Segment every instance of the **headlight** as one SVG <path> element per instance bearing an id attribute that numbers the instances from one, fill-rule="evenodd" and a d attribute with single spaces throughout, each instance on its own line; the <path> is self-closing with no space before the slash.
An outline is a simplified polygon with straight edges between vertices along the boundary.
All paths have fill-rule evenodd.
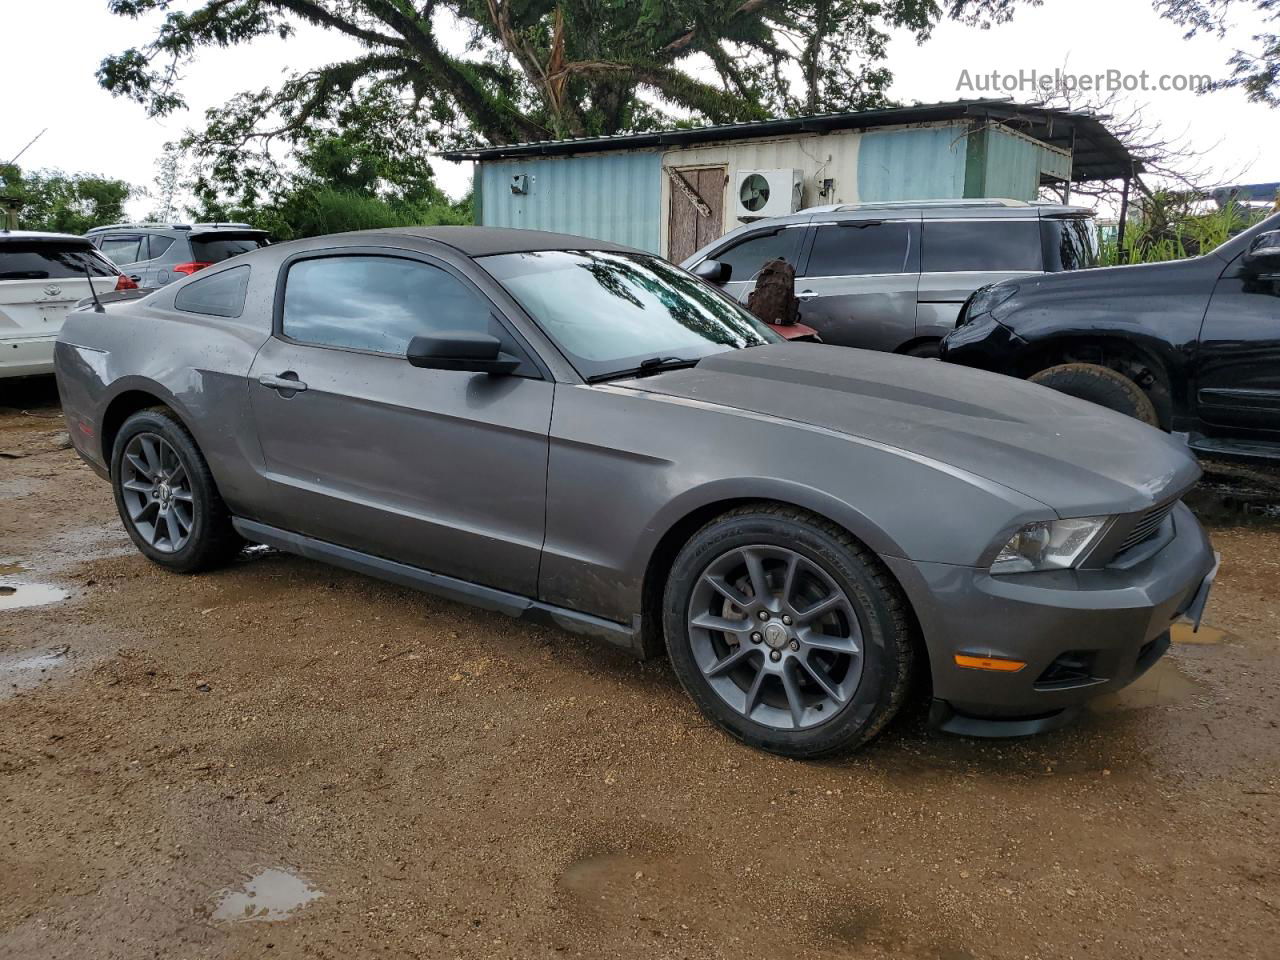
<path id="1" fill-rule="evenodd" d="M 1093 517 L 1028 523 L 1015 533 L 1000 551 L 991 567 L 991 574 L 1010 574 L 1072 567 L 1098 539 L 1108 524 L 1110 517 Z"/>
<path id="2" fill-rule="evenodd" d="M 1013 297 L 1019 291 L 1019 285 L 1012 283 L 999 283 L 987 285 L 975 292 L 970 300 L 965 314 L 966 320 L 990 313 L 995 319 L 999 319 L 995 312 L 998 307 Z"/>

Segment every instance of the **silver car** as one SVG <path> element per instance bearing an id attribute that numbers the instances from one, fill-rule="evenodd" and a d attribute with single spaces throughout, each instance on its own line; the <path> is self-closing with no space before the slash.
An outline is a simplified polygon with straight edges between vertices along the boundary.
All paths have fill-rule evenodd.
<path id="1" fill-rule="evenodd" d="M 834 205 L 810 208 L 795 214 L 746 224 L 703 248 L 681 264 L 710 280 L 724 278 L 709 260 L 728 266 L 728 279 L 721 281 L 726 291 L 743 302 L 754 285 L 756 275 L 765 262 L 780 256 L 796 268 L 802 322 L 816 329 L 825 343 L 925 356 L 936 356 L 940 339 L 954 329 L 961 305 L 976 290 L 986 284 L 1029 274 L 1089 268 L 1097 265 L 1097 239 L 1091 211 L 1077 207 L 1004 200 L 952 200 Z"/>
<path id="2" fill-rule="evenodd" d="M 797 757 L 857 747 L 886 726 L 919 677 L 931 685 L 934 721 L 946 730 L 983 735 L 1026 734 L 1068 721 L 1088 699 L 1127 684 L 1164 654 L 1174 619 L 1200 616 L 1216 563 L 1203 529 L 1181 500 L 1200 472 L 1182 443 L 1123 415 L 1022 381 L 954 366 L 818 344 L 785 342 L 732 301 L 658 257 L 599 241 L 529 231 L 460 227 L 355 232 L 266 247 L 135 300 L 70 313 L 56 348 L 56 370 L 70 435 L 81 457 L 113 485 L 121 521 L 141 553 L 164 567 L 186 573 L 226 563 L 246 539 L 620 645 L 642 656 L 666 651 L 683 686 L 709 718 L 747 743 Z"/>
<path id="3" fill-rule="evenodd" d="M 201 223 L 191 224 L 123 223 L 91 229 L 85 236 L 140 287 L 148 289 L 163 286 L 268 243 L 268 233 L 244 223 Z"/>

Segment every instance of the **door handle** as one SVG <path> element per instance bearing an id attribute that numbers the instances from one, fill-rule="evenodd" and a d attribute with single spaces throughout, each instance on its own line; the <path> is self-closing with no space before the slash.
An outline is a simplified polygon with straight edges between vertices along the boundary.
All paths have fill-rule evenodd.
<path id="1" fill-rule="evenodd" d="M 797 299 L 802 300 L 806 300 L 818 296 L 817 292 L 810 290 L 805 290 L 796 294 Z"/>
<path id="2" fill-rule="evenodd" d="M 130 275 L 128 278 L 136 283 L 141 283 L 142 279 L 141 275 Z"/>
<path id="3" fill-rule="evenodd" d="M 307 384 L 299 380 L 296 374 L 291 371 L 287 371 L 279 376 L 265 375 L 259 377 L 259 383 L 263 386 L 283 392 L 299 392 L 307 390 Z"/>

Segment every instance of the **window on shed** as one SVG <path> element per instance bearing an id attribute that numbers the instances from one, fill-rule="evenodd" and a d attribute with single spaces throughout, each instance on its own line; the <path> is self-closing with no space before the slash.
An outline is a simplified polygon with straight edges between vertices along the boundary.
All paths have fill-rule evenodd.
<path id="1" fill-rule="evenodd" d="M 923 259 L 922 272 L 961 272 L 1042 271 L 1043 265 L 1039 220 L 993 220 L 925 221 L 922 251 Z"/>
<path id="2" fill-rule="evenodd" d="M 175 297 L 174 306 L 176 310 L 205 315 L 232 318 L 241 316 L 245 304 L 250 268 L 247 264 L 194 280 L 181 288 Z"/>
<path id="3" fill-rule="evenodd" d="M 714 255 L 714 259 L 732 266 L 730 281 L 753 281 L 765 263 L 777 258 L 784 259 L 793 266 L 798 266 L 799 244 L 804 232 L 803 228 L 786 228 L 767 234 L 749 237 Z"/>
<path id="4" fill-rule="evenodd" d="M 842 224 L 821 226 L 816 229 L 813 245 L 805 272 L 806 276 L 813 277 L 897 274 L 913 271 L 913 239 L 915 232 L 913 225 L 903 222 L 850 221 Z"/>

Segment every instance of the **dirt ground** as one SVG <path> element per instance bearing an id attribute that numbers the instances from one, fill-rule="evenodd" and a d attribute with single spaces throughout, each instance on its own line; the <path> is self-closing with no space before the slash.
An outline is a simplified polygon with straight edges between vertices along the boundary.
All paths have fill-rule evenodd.
<path id="1" fill-rule="evenodd" d="M 1257 503 L 1258 474 L 1225 474 L 1202 498 L 1224 564 L 1206 617 L 1212 628 L 1180 641 L 1148 676 L 1062 732 L 1016 742 L 971 741 L 928 732 L 918 709 L 853 759 L 821 763 L 789 762 L 740 747 L 699 718 L 663 662 L 640 664 L 609 648 L 258 548 L 221 572 L 187 579 L 160 571 L 134 551 L 117 521 L 109 490 L 70 452 L 48 383 L 0 394 L 0 958 L 494 957 L 975 958 L 1276 958 L 1280 926 L 1280 526 Z"/>

